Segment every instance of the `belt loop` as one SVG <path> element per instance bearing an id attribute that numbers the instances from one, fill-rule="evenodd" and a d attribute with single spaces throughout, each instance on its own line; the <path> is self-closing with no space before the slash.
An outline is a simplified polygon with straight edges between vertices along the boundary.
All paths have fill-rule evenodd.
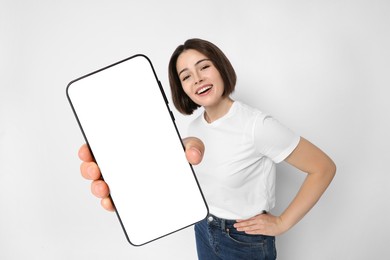
<path id="1" fill-rule="evenodd" d="M 226 227 L 225 223 L 225 219 L 220 219 L 221 226 L 221 230 L 224 231 L 225 231 L 225 225 Z"/>

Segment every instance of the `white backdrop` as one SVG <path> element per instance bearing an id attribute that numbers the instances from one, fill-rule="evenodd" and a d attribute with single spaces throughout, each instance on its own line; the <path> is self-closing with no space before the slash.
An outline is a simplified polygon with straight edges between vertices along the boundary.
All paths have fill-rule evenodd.
<path id="1" fill-rule="evenodd" d="M 197 259 L 192 227 L 142 247 L 132 247 L 127 243 L 115 215 L 102 210 L 97 199 L 90 194 L 89 183 L 80 177 L 77 151 L 83 140 L 65 96 L 66 84 L 75 78 L 137 53 L 144 53 L 150 57 L 165 88 L 168 93 L 167 64 L 173 49 L 187 38 L 198 37 L 207 39 L 218 45 L 232 61 L 238 75 L 238 83 L 234 97 L 269 113 L 326 151 L 336 162 L 338 171 L 333 183 L 316 207 L 292 230 L 277 238 L 278 259 L 308 260 L 347 259 L 386 259 L 390 257 L 388 246 L 390 228 L 389 220 L 390 176 L 386 165 L 390 155 L 389 89 L 390 47 L 390 3 L 386 1 L 311 1 L 307 0 L 253 1 L 158 1 L 10 1 L 0 0 L 0 259 Z M 276 215 L 284 209 L 297 191 L 305 176 L 283 163 L 278 166 Z M 184 133 L 191 118 L 176 114 L 177 124 Z"/>

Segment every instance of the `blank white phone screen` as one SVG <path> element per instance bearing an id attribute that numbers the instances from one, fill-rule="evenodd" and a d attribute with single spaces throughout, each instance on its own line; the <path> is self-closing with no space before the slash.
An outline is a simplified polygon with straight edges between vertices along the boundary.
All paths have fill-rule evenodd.
<path id="1" fill-rule="evenodd" d="M 109 186 L 111 197 L 115 205 L 117 214 L 128 241 L 133 245 L 142 245 L 156 239 L 194 224 L 207 216 L 208 209 L 195 175 L 191 166 L 186 160 L 181 139 L 161 86 L 149 59 L 143 55 L 136 55 L 70 82 L 67 87 L 67 96 L 85 138 L 101 171 L 103 177 Z"/>

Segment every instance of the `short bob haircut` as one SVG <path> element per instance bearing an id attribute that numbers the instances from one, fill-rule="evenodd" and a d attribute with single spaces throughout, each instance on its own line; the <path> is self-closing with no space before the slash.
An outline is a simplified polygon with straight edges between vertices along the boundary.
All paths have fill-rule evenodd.
<path id="1" fill-rule="evenodd" d="M 178 57 L 186 50 L 192 49 L 197 51 L 209 58 L 219 72 L 224 84 L 224 89 L 223 96 L 229 96 L 234 91 L 237 78 L 233 67 L 228 59 L 222 51 L 214 44 L 205 40 L 195 38 L 185 41 L 184 45 L 179 45 L 174 52 L 171 57 L 168 68 L 169 80 L 173 102 L 178 111 L 183 114 L 190 115 L 200 106 L 192 101 L 183 90 L 176 66 Z"/>

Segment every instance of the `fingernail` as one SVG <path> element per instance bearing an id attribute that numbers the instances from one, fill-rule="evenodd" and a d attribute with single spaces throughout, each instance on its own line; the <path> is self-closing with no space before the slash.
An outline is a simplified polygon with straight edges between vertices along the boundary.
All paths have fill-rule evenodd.
<path id="1" fill-rule="evenodd" d="M 191 148 L 194 152 L 195 150 L 200 156 L 201 154 L 200 150 L 195 147 L 191 147 Z"/>

